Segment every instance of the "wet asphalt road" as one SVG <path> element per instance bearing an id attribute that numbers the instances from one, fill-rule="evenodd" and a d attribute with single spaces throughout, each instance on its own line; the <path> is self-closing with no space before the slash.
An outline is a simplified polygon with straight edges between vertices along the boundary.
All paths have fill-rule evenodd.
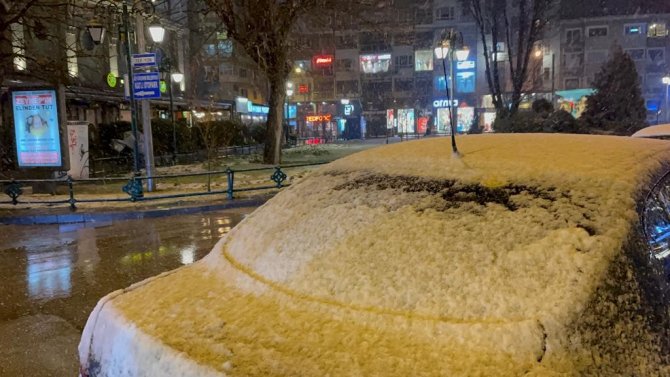
<path id="1" fill-rule="evenodd" d="M 238 209 L 233 211 L 215 212 L 184 216 L 126 221 L 85 227 L 79 224 L 65 225 L 15 226 L 0 225 L 0 361 L 0 376 L 77 376 L 76 349 L 81 331 L 96 302 L 106 294 L 141 280 L 195 261 L 206 255 L 217 241 L 253 209 Z"/>

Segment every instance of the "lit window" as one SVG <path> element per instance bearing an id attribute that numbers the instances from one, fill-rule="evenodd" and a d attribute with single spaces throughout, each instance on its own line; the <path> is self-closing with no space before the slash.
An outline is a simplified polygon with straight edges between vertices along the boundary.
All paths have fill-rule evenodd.
<path id="1" fill-rule="evenodd" d="M 437 9 L 436 14 L 436 20 L 448 21 L 449 20 L 454 20 L 455 14 L 455 7 L 442 7 Z"/>
<path id="2" fill-rule="evenodd" d="M 25 54 L 25 47 L 24 28 L 23 24 L 15 23 L 11 24 L 12 42 L 13 47 L 12 48 L 14 56 L 13 61 L 14 69 L 20 71 L 26 70 L 27 66 Z"/>
<path id="3" fill-rule="evenodd" d="M 67 65 L 68 75 L 72 77 L 77 77 L 79 72 L 78 73 L 77 50 L 77 40 L 75 32 L 66 32 L 66 47 Z"/>
<path id="4" fill-rule="evenodd" d="M 644 48 L 640 48 L 638 49 L 628 49 L 625 51 L 632 59 L 637 61 L 644 60 L 645 58 L 645 50 Z"/>
<path id="5" fill-rule="evenodd" d="M 666 37 L 668 34 L 667 30 L 666 25 L 665 23 L 654 23 L 649 26 L 649 28 L 647 34 L 647 36 L 651 38 L 660 37 Z"/>
<path id="6" fill-rule="evenodd" d="M 644 25 L 642 24 L 634 24 L 630 25 L 625 25 L 624 28 L 624 34 L 632 36 L 637 35 L 642 35 L 644 32 Z"/>
<path id="7" fill-rule="evenodd" d="M 592 27 L 588 28 L 588 36 L 591 37 L 603 37 L 607 36 L 608 32 L 608 28 L 605 26 L 600 26 L 596 27 Z"/>

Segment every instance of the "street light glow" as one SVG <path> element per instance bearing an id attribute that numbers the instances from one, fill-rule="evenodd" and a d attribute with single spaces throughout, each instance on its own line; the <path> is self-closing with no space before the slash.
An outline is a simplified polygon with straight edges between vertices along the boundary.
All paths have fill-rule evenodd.
<path id="1" fill-rule="evenodd" d="M 184 77 L 184 74 L 179 72 L 175 72 L 171 74 L 171 77 L 174 82 L 178 84 L 182 82 Z"/>
<path id="2" fill-rule="evenodd" d="M 148 28 L 150 35 L 152 39 L 155 43 L 162 43 L 164 39 L 165 33 L 165 28 L 161 25 L 158 23 L 152 23 Z"/>
<path id="3" fill-rule="evenodd" d="M 662 78 L 662 83 L 668 85 L 670 85 L 670 75 L 667 75 Z"/>
<path id="4" fill-rule="evenodd" d="M 97 45 L 101 44 L 104 39 L 105 31 L 105 27 L 98 21 L 94 18 L 87 26 L 87 30 L 93 42 Z"/>
<path id="5" fill-rule="evenodd" d="M 461 62 L 466 61 L 469 55 L 469 49 L 467 46 L 463 46 L 462 48 L 456 51 L 457 60 Z"/>

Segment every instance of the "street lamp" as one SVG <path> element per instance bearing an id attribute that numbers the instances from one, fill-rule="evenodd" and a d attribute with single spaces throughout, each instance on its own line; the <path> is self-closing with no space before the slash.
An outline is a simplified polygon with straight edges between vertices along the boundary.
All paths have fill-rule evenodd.
<path id="1" fill-rule="evenodd" d="M 670 88 L 670 74 L 665 74 L 667 75 L 662 78 L 662 83 L 666 85 L 664 99 L 665 97 L 665 115 L 666 123 L 670 123 L 670 109 L 668 97 L 668 91 Z"/>
<path id="2" fill-rule="evenodd" d="M 452 153 L 455 157 L 459 155 L 455 139 L 455 133 L 456 115 L 453 108 L 453 104 L 455 96 L 455 89 L 453 73 L 454 54 L 458 61 L 466 61 L 469 55 L 469 49 L 464 43 L 462 34 L 454 29 L 448 29 L 443 32 L 441 39 L 434 51 L 436 58 L 442 60 L 443 70 L 445 82 L 445 86 L 449 108 L 449 116 L 451 135 Z M 451 80 L 451 94 L 450 96 L 449 79 L 447 72 L 447 59 L 449 63 L 449 73 Z"/>
<path id="3" fill-rule="evenodd" d="M 153 14 L 154 10 L 154 6 L 150 1 L 142 0 L 134 4 L 132 0 L 123 0 L 120 11 L 116 2 L 105 0 L 101 0 L 96 4 L 96 8 L 101 5 L 105 6 L 111 11 L 117 13 L 121 13 L 120 35 L 125 46 L 127 68 L 128 72 L 128 82 L 131 117 L 131 129 L 134 140 L 134 151 L 133 156 L 134 160 L 133 171 L 135 177 L 140 175 L 139 145 L 138 141 L 137 118 L 137 112 L 134 91 L 134 76 L 132 66 L 132 50 L 130 26 L 129 19 L 130 18 L 129 5 L 133 13 Z M 96 17 L 87 24 L 87 30 L 94 44 L 98 45 L 103 43 L 105 34 L 105 27 Z M 132 189 L 136 192 L 136 197 L 142 197 L 142 189 L 141 184 L 134 180 Z"/>
<path id="4" fill-rule="evenodd" d="M 161 59 L 160 64 L 160 71 L 167 74 L 166 80 L 169 97 L 169 104 L 170 118 L 173 132 L 172 143 L 172 160 L 176 165 L 176 158 L 178 151 L 177 147 L 176 126 L 174 106 L 172 82 L 180 84 L 185 76 L 181 72 L 172 72 L 172 62 L 170 58 L 160 46 L 155 46 L 156 49 L 160 54 Z M 152 22 L 148 29 L 153 42 L 156 44 L 162 43 L 165 36 L 165 29 L 159 22 Z"/>

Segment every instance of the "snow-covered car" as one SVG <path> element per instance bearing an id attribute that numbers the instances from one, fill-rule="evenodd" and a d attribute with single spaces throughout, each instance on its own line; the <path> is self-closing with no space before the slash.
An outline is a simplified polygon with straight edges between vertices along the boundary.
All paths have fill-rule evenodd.
<path id="1" fill-rule="evenodd" d="M 84 330 L 79 350 L 83 376 L 670 376 L 668 236 L 670 232 L 670 143 L 658 140 L 600 136 L 499 134 L 458 137 L 461 158 L 452 157 L 449 138 L 432 138 L 371 149 L 331 163 L 282 191 L 235 227 L 203 260 L 103 297 L 93 311 Z"/>

